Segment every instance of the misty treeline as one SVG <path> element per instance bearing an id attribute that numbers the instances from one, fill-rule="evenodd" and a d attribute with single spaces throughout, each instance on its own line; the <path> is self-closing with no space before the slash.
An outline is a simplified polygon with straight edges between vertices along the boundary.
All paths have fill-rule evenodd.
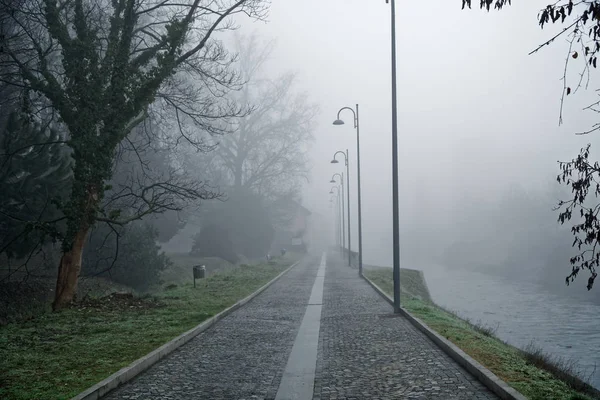
<path id="1" fill-rule="evenodd" d="M 575 290 L 564 284 L 565 270 L 569 257 L 575 250 L 571 247 L 572 237 L 569 227 L 557 223 L 555 208 L 559 201 L 569 195 L 569 189 L 549 180 L 544 184 L 533 186 L 514 182 L 494 197 L 485 191 L 476 196 L 465 194 L 454 199 L 449 207 L 452 211 L 433 209 L 432 203 L 419 198 L 413 200 L 422 211 L 406 221 L 406 230 L 403 236 L 402 252 L 407 264 L 416 265 L 434 263 L 452 268 L 481 272 L 513 280 L 537 283 L 557 293 L 568 295 L 580 295 L 590 300 L 590 296 L 580 293 L 585 287 L 584 281 L 574 283 Z M 591 297 L 600 302 L 600 292 L 592 290 Z M 433 232 L 430 226 L 437 226 Z"/>
<path id="2" fill-rule="evenodd" d="M 310 101 L 305 93 L 297 93 L 294 89 L 297 79 L 295 72 L 276 75 L 268 74 L 268 62 L 274 48 L 274 42 L 261 42 L 255 35 L 247 38 L 236 37 L 236 47 L 238 51 L 240 77 L 246 82 L 240 90 L 232 93 L 233 99 L 240 104 L 249 104 L 253 109 L 247 117 L 237 120 L 234 132 L 221 137 L 218 146 L 208 154 L 188 153 L 184 158 L 184 169 L 205 171 L 211 182 L 218 183 L 227 194 L 227 201 L 207 204 L 201 211 L 200 220 L 204 227 L 195 237 L 192 253 L 203 256 L 218 256 L 232 262 L 238 261 L 239 254 L 251 258 L 264 257 L 270 248 L 276 231 L 288 226 L 298 206 L 302 181 L 308 179 L 308 148 L 313 139 L 314 122 L 319 107 Z M 223 251 L 215 252 L 216 246 Z"/>
<path id="3" fill-rule="evenodd" d="M 592 157 L 591 145 L 587 144 L 571 161 L 559 162 L 559 174 L 556 180 L 561 184 L 567 186 L 570 193 L 557 202 L 558 222 L 570 226 L 572 246 L 571 254 L 575 253 L 570 259 L 571 271 L 566 278 L 567 285 L 573 282 L 580 272 L 588 272 L 587 289 L 591 291 L 600 266 L 600 203 L 598 199 L 600 195 L 600 163 Z M 600 51 L 600 1 L 585 1 L 559 0 L 543 8 L 537 16 L 537 22 L 542 29 L 551 24 L 561 25 L 561 29 L 557 34 L 551 33 L 547 41 L 539 45 L 532 53 L 539 51 L 559 40 L 567 40 L 568 50 L 565 58 L 556 61 L 564 66 L 563 89 L 560 99 L 561 108 L 558 123 L 562 123 L 563 103 L 581 89 L 588 89 L 591 72 L 597 68 L 597 57 Z M 480 8 L 488 10 L 493 9 L 500 10 L 511 4 L 511 0 L 480 0 Z M 584 132 L 577 132 L 581 135 L 597 134 L 600 129 L 600 121 Z M 585 108 L 590 112 L 600 112 L 600 101 L 596 101 Z M 471 7 L 472 0 L 462 0 L 462 8 Z M 575 74 L 569 76 L 569 71 L 574 69 Z"/>
<path id="4" fill-rule="evenodd" d="M 155 282 L 170 262 L 157 243 L 170 241 L 193 214 L 201 217 L 195 252 L 202 254 L 214 253 L 200 238 L 221 234 L 227 252 L 237 255 L 264 252 L 287 206 L 299 198 L 298 185 L 307 170 L 306 152 L 311 139 L 312 121 L 317 110 L 304 95 L 296 93 L 294 74 L 269 75 L 262 72 L 273 45 L 251 38 L 237 37 L 235 45 L 225 45 L 226 33 L 236 29 L 235 19 L 264 20 L 269 3 L 257 0 L 187 1 L 151 0 L 0 0 L 0 266 L 3 285 L 39 277 L 56 279 L 53 309 L 63 308 L 74 300 L 80 276 L 107 276 L 116 281 L 144 288 Z"/>

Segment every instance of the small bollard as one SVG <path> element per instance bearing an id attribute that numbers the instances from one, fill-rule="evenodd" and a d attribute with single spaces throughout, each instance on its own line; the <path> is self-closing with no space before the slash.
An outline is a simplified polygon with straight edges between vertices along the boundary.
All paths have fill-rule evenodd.
<path id="1" fill-rule="evenodd" d="M 203 264 L 202 266 L 195 266 L 193 267 L 193 271 L 194 289 L 196 286 L 196 279 L 201 279 L 205 278 L 206 272 L 206 268 Z"/>

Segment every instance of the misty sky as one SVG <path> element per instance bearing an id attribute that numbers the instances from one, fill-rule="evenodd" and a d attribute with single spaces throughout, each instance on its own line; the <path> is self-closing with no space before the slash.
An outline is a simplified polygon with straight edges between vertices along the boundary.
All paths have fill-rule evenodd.
<path id="1" fill-rule="evenodd" d="M 567 97 L 563 126 L 558 126 L 560 96 L 563 88 L 561 79 L 568 47 L 564 38 L 528 57 L 529 52 L 559 31 L 560 26 L 548 26 L 541 31 L 536 20 L 537 12 L 547 4 L 542 1 L 517 2 L 501 12 L 486 12 L 477 8 L 461 11 L 461 0 L 425 2 L 398 2 L 397 14 L 398 96 L 401 223 L 404 228 L 419 221 L 442 223 L 455 210 L 479 199 L 498 196 L 513 183 L 544 189 L 553 182 L 558 171 L 556 160 L 572 159 L 583 144 L 597 142 L 597 134 L 577 138 L 573 132 L 589 129 L 594 122 L 594 114 L 580 110 L 594 100 L 594 90 Z M 247 20 L 240 20 L 243 34 L 255 33 L 267 39 L 275 38 L 278 43 L 270 64 L 273 74 L 292 70 L 299 73 L 301 85 L 321 107 L 313 153 L 312 179 L 304 189 L 304 203 L 311 210 L 329 216 L 329 177 L 342 168 L 328 163 L 336 150 L 350 148 L 353 191 L 356 187 L 356 136 L 350 124 L 340 127 L 331 125 L 339 108 L 359 103 L 361 124 L 364 258 L 366 263 L 391 265 L 391 139 L 390 6 L 383 1 L 349 0 L 273 1 L 268 23 L 251 23 Z M 573 88 L 581 63 L 573 64 L 570 84 Z M 356 216 L 356 196 L 354 190 L 352 216 Z M 354 222 L 353 246 L 356 250 L 356 226 Z M 344 114 L 349 123 L 352 114 Z"/>

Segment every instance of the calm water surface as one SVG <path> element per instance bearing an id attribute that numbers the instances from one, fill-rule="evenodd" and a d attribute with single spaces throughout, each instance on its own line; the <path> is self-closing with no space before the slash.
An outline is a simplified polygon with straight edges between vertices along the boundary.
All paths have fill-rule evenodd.
<path id="1" fill-rule="evenodd" d="M 600 305 L 553 294 L 536 284 L 525 282 L 517 282 L 504 278 L 465 270 L 451 271 L 441 266 L 428 266 L 423 268 L 433 301 L 473 321 L 479 321 L 497 328 L 496 336 L 513 345 L 522 348 L 532 343 L 554 355 L 577 361 L 579 367 L 584 371 L 586 376 L 593 374 L 589 380 L 595 387 L 600 388 Z M 599 371 L 593 372 L 597 365 Z"/>

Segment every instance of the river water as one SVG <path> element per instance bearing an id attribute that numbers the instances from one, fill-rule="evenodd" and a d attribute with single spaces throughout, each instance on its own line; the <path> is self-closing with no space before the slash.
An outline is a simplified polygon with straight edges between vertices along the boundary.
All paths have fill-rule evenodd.
<path id="1" fill-rule="evenodd" d="M 428 266 L 422 268 L 433 299 L 438 304 L 476 322 L 480 322 L 497 328 L 496 335 L 501 339 L 519 348 L 523 348 L 532 343 L 553 355 L 576 361 L 579 368 L 595 387 L 600 388 L 600 305 L 551 293 L 539 285 L 526 282 L 517 282 L 505 278 L 464 270 L 449 270 L 442 266 Z"/>

